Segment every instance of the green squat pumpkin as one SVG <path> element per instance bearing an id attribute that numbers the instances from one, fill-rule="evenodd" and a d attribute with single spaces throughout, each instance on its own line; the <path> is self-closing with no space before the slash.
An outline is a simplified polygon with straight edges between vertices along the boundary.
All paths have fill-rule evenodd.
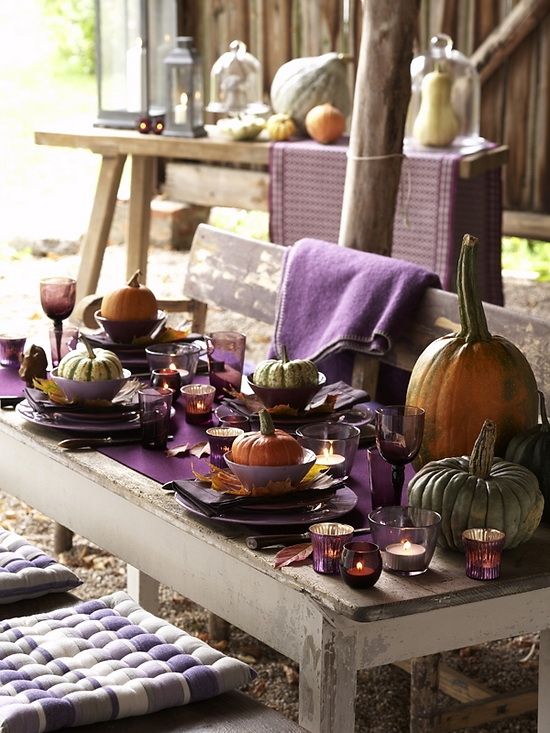
<path id="1" fill-rule="evenodd" d="M 295 58 L 282 65 L 276 72 L 271 85 L 271 102 L 274 112 L 288 114 L 302 131 L 305 127 L 305 119 L 308 112 L 317 105 L 329 103 L 341 111 L 345 117 L 350 113 L 351 101 L 348 85 L 346 62 L 341 54 L 331 52 L 319 56 Z"/>
<path id="2" fill-rule="evenodd" d="M 319 382 L 319 372 L 316 366 L 312 361 L 299 359 L 289 361 L 286 349 L 283 345 L 281 352 L 281 359 L 269 359 L 260 363 L 253 374 L 253 383 L 258 386 L 272 388 L 299 388 L 313 386 L 317 386 Z"/>
<path id="3" fill-rule="evenodd" d="M 81 336 L 81 340 L 86 347 L 86 351 L 76 350 L 71 351 L 62 358 L 57 368 L 57 376 L 78 381 L 96 381 L 118 379 L 123 377 L 123 367 L 117 355 L 108 350 L 99 348 L 93 349 L 85 337 Z"/>
<path id="4" fill-rule="evenodd" d="M 550 424 L 547 414 L 544 395 L 539 391 L 540 403 L 541 423 L 513 437 L 508 446 L 505 456 L 506 460 L 520 464 L 529 469 L 537 476 L 541 490 L 545 500 L 545 516 L 550 516 Z"/>
<path id="5" fill-rule="evenodd" d="M 486 419 L 470 456 L 446 458 L 428 463 L 409 482 L 408 490 L 409 504 L 415 507 L 437 511 L 442 518 L 438 544 L 445 549 L 463 550 L 462 533 L 467 528 L 491 528 L 500 530 L 506 533 L 505 548 L 513 548 L 528 540 L 538 527 L 543 512 L 544 500 L 535 475 L 525 467 L 494 457 L 496 427 L 494 422 Z"/>
<path id="6" fill-rule="evenodd" d="M 536 381 L 528 361 L 519 349 L 504 337 L 493 335 L 489 332 L 482 302 L 477 289 L 476 268 L 477 239 L 467 234 L 463 240 L 458 264 L 457 289 L 461 328 L 459 332 L 436 339 L 420 355 L 412 371 L 405 403 L 423 408 L 426 414 L 423 442 L 414 466 L 419 467 L 430 461 L 451 456 L 466 455 L 473 444 L 483 421 L 487 417 L 495 422 L 497 427 L 496 455 L 504 456 L 507 445 L 513 436 L 536 425 L 538 416 L 538 397 Z"/>

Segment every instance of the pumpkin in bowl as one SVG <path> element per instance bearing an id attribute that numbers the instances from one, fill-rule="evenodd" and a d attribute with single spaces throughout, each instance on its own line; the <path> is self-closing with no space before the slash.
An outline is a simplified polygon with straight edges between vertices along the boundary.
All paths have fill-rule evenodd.
<path id="1" fill-rule="evenodd" d="M 71 351 L 62 358 L 57 368 L 57 376 L 76 381 L 95 381 L 119 379 L 123 377 L 123 368 L 119 358 L 114 352 L 102 348 L 93 349 L 85 337 L 81 336 L 81 340 L 85 346 L 85 351 L 77 350 Z"/>
<path id="2" fill-rule="evenodd" d="M 236 438 L 232 445 L 231 454 L 234 463 L 252 466 L 284 466 L 300 464 L 303 458 L 303 449 L 296 439 L 288 433 L 274 427 L 271 416 L 267 410 L 261 410 L 259 414 L 260 430 L 256 432 L 243 433 Z"/>
<path id="3" fill-rule="evenodd" d="M 319 380 L 319 372 L 313 361 L 301 359 L 289 360 L 287 354 L 286 347 L 282 346 L 280 359 L 269 359 L 260 363 L 255 370 L 252 378 L 255 385 L 262 387 L 279 388 L 293 388 L 318 386 Z"/>
<path id="4" fill-rule="evenodd" d="M 150 289 L 140 284 L 139 280 L 141 273 L 138 269 L 124 287 L 115 290 L 103 297 L 101 305 L 101 316 L 106 319 L 117 321 L 143 321 L 156 319 L 158 307 L 156 297 Z"/>

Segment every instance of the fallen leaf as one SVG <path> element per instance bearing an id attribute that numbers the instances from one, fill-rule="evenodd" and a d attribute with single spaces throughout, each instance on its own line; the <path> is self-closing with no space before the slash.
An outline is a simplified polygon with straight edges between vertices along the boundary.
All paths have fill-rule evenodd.
<path id="1" fill-rule="evenodd" d="M 33 382 L 33 386 L 46 394 L 53 403 L 60 404 L 71 404 L 71 402 L 65 395 L 59 386 L 52 379 L 43 379 L 34 377 Z"/>
<path id="2" fill-rule="evenodd" d="M 313 552 L 311 543 L 302 543 L 283 548 L 276 554 L 275 559 L 274 567 L 279 568 L 295 564 L 305 563 Z"/>
<path id="3" fill-rule="evenodd" d="M 200 458 L 204 455 L 210 455 L 210 450 L 208 442 L 202 441 L 192 445 L 186 443 L 166 450 L 164 454 L 168 457 L 186 457 L 188 454 Z"/>
<path id="4" fill-rule="evenodd" d="M 208 441 L 202 441 L 195 444 L 189 449 L 189 453 L 195 457 L 200 458 L 204 455 L 210 455 L 210 447 Z"/>
<path id="5" fill-rule="evenodd" d="M 184 457 L 189 451 L 189 442 L 181 445 L 165 450 L 165 455 L 168 457 L 175 457 L 179 456 Z"/>

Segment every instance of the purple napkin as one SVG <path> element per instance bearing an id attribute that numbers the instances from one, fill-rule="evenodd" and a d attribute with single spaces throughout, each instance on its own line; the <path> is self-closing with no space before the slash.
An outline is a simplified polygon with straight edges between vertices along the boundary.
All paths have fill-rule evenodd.
<path id="1" fill-rule="evenodd" d="M 270 348 L 271 357 L 280 354 L 281 346 L 286 345 L 290 359 L 307 358 L 314 360 L 330 381 L 337 379 L 350 380 L 353 363 L 353 352 L 377 355 L 382 355 L 390 349 L 393 341 L 405 331 L 427 287 L 440 288 L 439 276 L 427 269 L 406 261 L 338 246 L 334 244 L 314 239 L 302 239 L 286 251 L 274 335 Z"/>

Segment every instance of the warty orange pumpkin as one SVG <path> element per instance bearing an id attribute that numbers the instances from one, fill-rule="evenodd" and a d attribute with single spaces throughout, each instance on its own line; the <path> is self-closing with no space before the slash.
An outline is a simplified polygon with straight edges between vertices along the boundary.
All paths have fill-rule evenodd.
<path id="1" fill-rule="evenodd" d="M 433 341 L 419 357 L 412 371 L 406 398 L 407 404 L 422 407 L 426 411 L 423 444 L 414 464 L 418 467 L 437 459 L 468 454 L 486 417 L 495 422 L 497 429 L 496 455 L 502 457 L 511 438 L 518 433 L 535 425 L 538 417 L 538 397 L 536 381 L 532 370 L 524 354 L 505 337 L 490 334 L 477 286 L 476 267 L 478 239 L 467 234 L 463 239 L 458 265 L 457 290 L 461 330 Z"/>

